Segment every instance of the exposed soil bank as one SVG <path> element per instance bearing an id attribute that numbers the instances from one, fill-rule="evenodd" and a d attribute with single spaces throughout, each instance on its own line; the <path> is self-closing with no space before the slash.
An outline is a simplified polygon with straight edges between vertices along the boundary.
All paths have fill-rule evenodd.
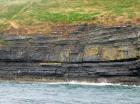
<path id="1" fill-rule="evenodd" d="M 126 26 L 106 27 L 102 27 L 91 25 L 81 25 L 77 26 L 65 27 L 60 27 L 56 28 L 52 31 L 45 35 L 38 35 L 38 34 L 31 36 L 24 35 L 22 34 L 18 35 L 12 34 L 1 34 L 1 38 L 2 42 L 0 48 L 0 75 L 1 79 L 15 79 L 32 80 L 36 80 L 63 81 L 74 80 L 96 82 L 123 83 L 132 84 L 139 84 L 140 82 L 140 26 Z"/>

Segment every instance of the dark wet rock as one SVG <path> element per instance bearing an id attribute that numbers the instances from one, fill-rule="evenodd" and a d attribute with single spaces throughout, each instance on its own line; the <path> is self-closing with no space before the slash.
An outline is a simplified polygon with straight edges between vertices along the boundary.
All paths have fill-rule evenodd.
<path id="1" fill-rule="evenodd" d="M 139 78 L 140 74 L 140 26 L 124 26 L 107 28 L 92 26 L 84 25 L 80 25 L 82 26 L 77 26 L 75 30 L 68 34 L 68 37 L 63 36 L 53 32 L 47 35 L 40 35 L 28 36 L 20 35 L 22 36 L 1 34 L 2 39 L 9 44 L 0 44 L 0 77 L 7 77 L 11 78 L 11 76 L 17 77 L 26 76 L 38 76 L 48 78 L 46 77 L 62 78 L 66 79 L 77 78 L 81 78 L 86 79 L 91 78 L 89 79 L 93 80 L 102 78 L 111 79 L 107 81 L 114 82 L 115 78 L 117 82 L 123 82 L 123 76 L 124 78 L 124 82 L 129 82 L 129 78 L 131 82 L 140 82 Z"/>

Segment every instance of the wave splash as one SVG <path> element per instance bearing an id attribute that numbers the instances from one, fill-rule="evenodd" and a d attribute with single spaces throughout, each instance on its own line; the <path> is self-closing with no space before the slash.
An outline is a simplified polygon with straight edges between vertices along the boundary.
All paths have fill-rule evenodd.
<path id="1" fill-rule="evenodd" d="M 82 81 L 72 81 L 58 82 L 43 82 L 45 81 L 41 82 L 37 82 L 25 81 L 0 81 L 0 84 L 7 83 L 8 84 L 9 83 L 13 83 L 14 82 L 18 84 L 41 84 L 56 85 L 75 85 L 90 86 L 116 86 L 120 87 L 118 86 L 122 87 L 120 86 L 125 87 L 140 87 L 140 85 L 130 85 L 119 83 L 109 83 L 105 81 L 105 82 L 96 83 L 92 82 Z"/>
<path id="2" fill-rule="evenodd" d="M 72 81 L 68 81 L 70 82 L 51 82 L 46 84 L 59 85 L 57 84 L 64 85 L 84 85 L 97 86 L 118 86 L 131 87 L 140 87 L 140 86 L 136 85 L 126 85 L 118 83 L 117 84 L 104 82 L 100 83 L 84 82 Z"/>

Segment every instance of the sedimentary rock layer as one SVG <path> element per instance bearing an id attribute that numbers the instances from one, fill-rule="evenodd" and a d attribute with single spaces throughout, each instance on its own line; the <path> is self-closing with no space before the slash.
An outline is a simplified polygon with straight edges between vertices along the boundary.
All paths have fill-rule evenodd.
<path id="1" fill-rule="evenodd" d="M 89 25 L 91 26 L 85 25 L 74 26 L 74 30 L 69 32 L 65 35 L 62 30 L 53 31 L 46 35 L 38 35 L 36 34 L 32 36 L 27 36 L 22 34 L 18 35 L 8 34 L 1 34 L 2 43 L 4 43 L 0 45 L 0 78 L 17 78 L 24 77 L 28 76 L 34 78 L 38 77 L 43 78 L 50 78 L 67 80 L 76 79 L 84 79 L 84 80 L 88 79 L 91 81 L 99 82 L 106 81 L 115 83 L 115 82 L 119 83 L 120 82 L 126 83 L 129 82 L 140 83 L 140 77 L 139 79 L 140 73 L 140 26 L 132 26 L 104 27 L 100 27 Z"/>

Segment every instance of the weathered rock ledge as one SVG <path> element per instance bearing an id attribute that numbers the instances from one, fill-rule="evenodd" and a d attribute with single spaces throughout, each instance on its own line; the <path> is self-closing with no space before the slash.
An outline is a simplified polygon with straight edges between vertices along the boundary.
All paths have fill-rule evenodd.
<path id="1" fill-rule="evenodd" d="M 53 31 L 49 34 L 45 35 L 35 35 L 33 36 L 0 34 L 1 38 L 4 44 L 0 44 L 0 75 L 1 79 L 17 79 L 19 78 L 26 79 L 30 78 L 35 79 L 58 80 L 77 80 L 97 82 L 103 82 L 103 81 L 115 83 L 140 84 L 140 26 L 125 26 L 105 28 L 101 27 L 93 26 L 81 25 L 79 26 L 75 26 L 75 28 L 65 36 L 66 35 L 62 34 L 64 30 Z"/>

